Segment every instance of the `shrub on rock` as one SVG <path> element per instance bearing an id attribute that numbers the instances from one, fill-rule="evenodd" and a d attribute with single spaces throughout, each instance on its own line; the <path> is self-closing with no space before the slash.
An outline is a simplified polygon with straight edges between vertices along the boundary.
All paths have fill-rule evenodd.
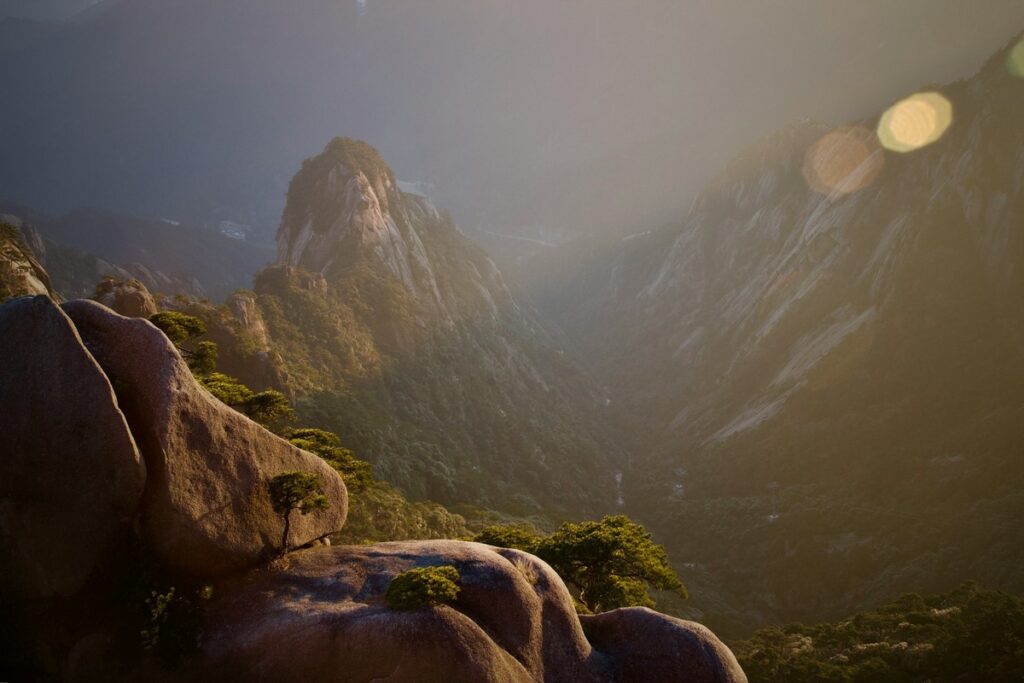
<path id="1" fill-rule="evenodd" d="M 398 575 L 391 583 L 385 597 L 390 608 L 397 610 L 414 610 L 433 605 L 453 602 L 457 597 L 460 589 L 458 583 L 461 576 L 455 567 L 448 565 L 411 569 Z"/>

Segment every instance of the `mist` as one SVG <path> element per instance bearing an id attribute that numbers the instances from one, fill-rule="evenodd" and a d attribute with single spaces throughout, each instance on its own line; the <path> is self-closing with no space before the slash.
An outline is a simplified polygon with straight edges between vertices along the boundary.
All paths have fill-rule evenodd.
<path id="1" fill-rule="evenodd" d="M 252 226 L 258 239 L 268 240 L 277 228 L 288 180 L 301 162 L 336 134 L 365 139 L 382 151 L 401 180 L 417 182 L 464 227 L 563 241 L 570 236 L 608 230 L 627 232 L 677 220 L 696 192 L 731 156 L 773 130 L 805 117 L 833 123 L 867 116 L 921 84 L 965 77 L 1024 24 L 1024 8 L 1018 2 L 992 0 L 980 14 L 969 3 L 949 1 L 826 3 L 789 0 L 777 2 L 468 2 L 463 0 L 282 3 L 268 0 L 109 0 L 7 57 L 0 71 L 6 102 L 0 116 L 3 198 L 55 213 L 84 205 L 211 224 L 227 219 Z M 83 3 L 65 3 L 67 16 Z"/>

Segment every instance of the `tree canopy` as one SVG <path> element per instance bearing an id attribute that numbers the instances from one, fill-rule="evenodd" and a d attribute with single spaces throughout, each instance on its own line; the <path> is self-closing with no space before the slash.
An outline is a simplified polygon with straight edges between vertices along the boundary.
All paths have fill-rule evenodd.
<path id="1" fill-rule="evenodd" d="M 188 341 L 206 334 L 207 330 L 205 323 L 199 318 L 174 311 L 167 310 L 153 314 L 148 320 L 164 332 L 171 342 L 180 347 Z"/>
<path id="2" fill-rule="evenodd" d="M 349 490 L 353 492 L 364 491 L 373 481 L 372 465 L 365 461 L 358 459 L 352 451 L 341 446 L 340 439 L 336 434 L 315 428 L 303 428 L 290 431 L 288 435 L 289 441 L 295 446 L 318 455 L 341 474 Z"/>
<path id="3" fill-rule="evenodd" d="M 582 611 L 602 611 L 629 606 L 655 606 L 650 594 L 650 588 L 675 592 L 687 598 L 686 589 L 671 567 L 663 547 L 655 543 L 647 529 L 623 515 L 605 516 L 602 520 L 564 524 L 548 537 L 541 537 L 525 526 L 500 526 L 487 528 L 474 538 L 480 542 L 532 552 L 548 563 L 568 584 Z"/>
<path id="4" fill-rule="evenodd" d="M 303 515 L 319 510 L 327 509 L 330 504 L 323 490 L 323 484 L 319 474 L 307 472 L 291 471 L 273 477 L 268 483 L 268 489 L 274 511 L 282 515 L 285 523 L 281 545 L 281 552 L 287 551 L 287 540 L 290 527 L 291 512 L 297 510 Z"/>

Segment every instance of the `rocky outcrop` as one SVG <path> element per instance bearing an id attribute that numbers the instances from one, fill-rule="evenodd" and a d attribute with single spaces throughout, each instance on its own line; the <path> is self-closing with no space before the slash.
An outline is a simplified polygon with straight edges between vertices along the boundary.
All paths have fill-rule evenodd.
<path id="1" fill-rule="evenodd" d="M 53 295 L 49 276 L 43 266 L 38 262 L 30 249 L 26 244 L 20 231 L 21 221 L 11 216 L 0 216 L 0 301 L 20 296 Z"/>
<path id="2" fill-rule="evenodd" d="M 0 433 L 3 441 L 0 464 L 0 601 L 72 595 L 102 567 L 107 553 L 128 534 L 140 504 L 146 470 L 107 377 L 84 346 L 69 318 L 46 295 L 16 299 L 0 306 Z"/>
<path id="3" fill-rule="evenodd" d="M 342 528 L 347 510 L 347 493 L 340 476 L 321 459 L 298 449 L 213 398 L 198 385 L 176 349 L 158 329 L 146 320 L 125 318 L 94 302 L 76 301 L 64 305 L 90 351 L 119 390 L 119 398 L 147 464 L 148 472 L 142 526 L 144 540 L 163 564 L 201 577 L 213 576 L 251 565 L 280 544 L 285 522 L 273 511 L 266 484 L 271 478 L 286 471 L 309 471 L 320 475 L 331 507 L 309 515 L 293 515 L 288 543 L 292 546 L 302 545 Z"/>
<path id="4" fill-rule="evenodd" d="M 608 657 L 612 674 L 611 678 L 619 683 L 642 683 L 678 680 L 712 683 L 747 680 L 734 655 L 710 630 L 698 623 L 673 618 L 642 607 L 620 609 L 600 614 L 581 617 L 584 629 L 592 643 Z"/>
<path id="5" fill-rule="evenodd" d="M 217 588 L 222 597 L 214 606 L 206 625 L 203 648 L 204 662 L 220 676 L 236 680 L 287 681 L 304 680 L 356 682 L 378 680 L 415 683 L 566 682 L 583 683 L 645 681 L 700 683 L 736 683 L 747 680 L 729 650 L 704 628 L 645 610 L 621 610 L 592 619 L 581 627 L 566 587 L 543 561 L 518 551 L 456 541 L 428 541 L 317 549 L 297 553 L 268 568 Z M 406 612 L 388 609 L 383 597 L 393 577 L 410 568 L 443 564 L 455 565 L 461 575 L 459 598 L 452 604 Z"/>
<path id="6" fill-rule="evenodd" d="M 406 209 L 406 201 L 390 170 L 373 147 L 363 142 L 345 138 L 335 138 L 322 154 L 306 163 L 291 183 L 287 205 L 278 235 L 278 262 L 326 275 L 344 270 L 368 257 L 385 269 L 411 293 L 433 308 L 448 314 L 421 235 L 412 225 Z"/>
<path id="7" fill-rule="evenodd" d="M 122 279 L 110 277 L 106 277 L 97 285 L 94 299 L 119 314 L 127 317 L 148 318 L 159 310 L 148 288 L 141 281 L 134 279 Z"/>
<path id="8" fill-rule="evenodd" d="M 196 382 L 174 346 L 149 321 L 121 316 L 93 301 L 72 301 L 59 308 L 46 296 L 18 299 L 0 307 L 0 357 L 20 359 L 0 369 L 0 423 L 6 448 L 0 460 L 0 602 L 32 618 L 16 625 L 0 620 L 41 653 L 16 653 L 22 646 L 0 641 L 0 656 L 18 655 L 19 674 L 64 672 L 65 680 L 207 680 L 278 681 L 541 682 L 607 683 L 648 680 L 695 683 L 738 683 L 746 680 L 729 651 L 704 628 L 644 610 L 622 610 L 581 623 L 562 580 L 540 559 L 519 551 L 457 541 L 401 542 L 371 546 L 317 547 L 275 556 L 285 526 L 268 499 L 266 483 L 279 472 L 299 470 L 319 473 L 331 506 L 325 511 L 292 518 L 289 547 L 306 544 L 343 527 L 348 497 L 340 476 L 320 459 L 297 449 L 212 398 Z M 212 602 L 193 613 L 203 634 L 199 650 L 177 671 L 160 670 L 154 659 L 140 663 L 124 653 L 136 647 L 118 636 L 139 605 L 122 605 L 124 590 L 87 583 L 118 543 L 157 560 L 157 572 L 214 582 Z M 452 565 L 459 571 L 460 594 L 452 604 L 398 612 L 385 603 L 390 581 L 410 567 Z M 97 605 L 99 614 L 83 619 L 71 605 Z M 67 597 L 74 601 L 33 602 L 33 598 Z M 118 566 L 122 577 L 137 570 Z M 61 629 L 43 626 L 57 619 Z"/>
<path id="9" fill-rule="evenodd" d="M 449 504 L 468 503 L 530 515 L 542 509 L 556 516 L 596 516 L 615 506 L 614 462 L 621 456 L 599 392 L 563 357 L 552 338 L 514 298 L 493 261 L 458 230 L 453 221 L 426 198 L 402 191 L 377 151 L 364 142 L 338 137 L 316 156 L 305 161 L 291 183 L 278 237 L 278 263 L 255 276 L 255 299 L 272 348 L 281 352 L 296 402 L 319 425 L 338 433 L 349 447 L 373 461 L 376 472 L 411 497 Z M 238 319 L 257 320 L 243 310 Z"/>

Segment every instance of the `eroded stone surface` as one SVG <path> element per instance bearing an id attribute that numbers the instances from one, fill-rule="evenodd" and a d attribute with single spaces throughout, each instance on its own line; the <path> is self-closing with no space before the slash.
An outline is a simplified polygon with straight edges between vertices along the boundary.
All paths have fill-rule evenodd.
<path id="1" fill-rule="evenodd" d="M 299 546 L 342 528 L 347 511 L 347 492 L 339 474 L 318 457 L 300 450 L 217 400 L 199 385 L 176 349 L 160 330 L 146 320 L 125 318 L 92 301 L 73 301 L 64 305 L 86 344 L 117 389 L 120 401 L 147 465 L 148 473 L 143 509 L 143 538 L 163 564 L 201 577 L 214 576 L 249 566 L 279 547 L 284 527 L 282 517 L 273 511 L 266 484 L 275 476 L 288 471 L 314 472 L 320 475 L 331 507 L 308 515 L 293 513 L 288 545 Z"/>
<path id="2" fill-rule="evenodd" d="M 622 610 L 597 617 L 587 625 L 597 637 L 588 642 L 563 582 L 543 561 L 522 552 L 457 541 L 426 541 L 326 548 L 299 552 L 242 579 L 222 585 L 205 630 L 203 655 L 217 674 L 239 680 L 284 681 L 294 680 L 476 683 L 506 681 L 540 681 L 586 683 L 633 681 L 733 683 L 747 680 L 727 648 L 702 627 L 644 610 Z M 461 591 L 455 603 L 406 612 L 388 609 L 384 597 L 392 578 L 412 567 L 452 564 L 461 572 Z"/>

